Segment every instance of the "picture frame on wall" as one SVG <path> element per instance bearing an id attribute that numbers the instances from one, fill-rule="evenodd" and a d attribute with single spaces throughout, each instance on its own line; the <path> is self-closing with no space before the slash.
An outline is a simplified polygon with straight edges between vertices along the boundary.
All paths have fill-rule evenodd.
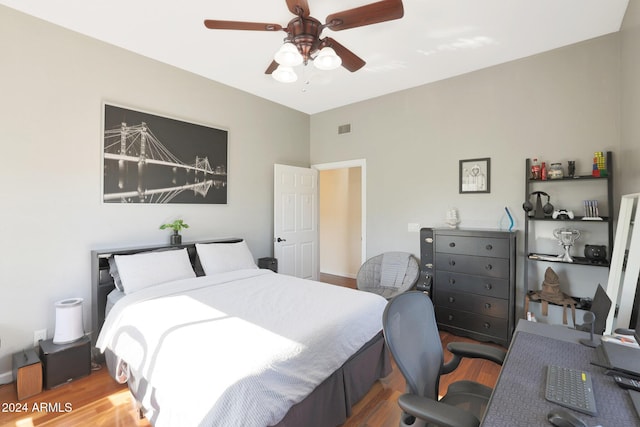
<path id="1" fill-rule="evenodd" d="M 475 159 L 459 160 L 459 194 L 474 193 L 490 193 L 490 168 L 491 158 L 479 158 Z"/>
<path id="2" fill-rule="evenodd" d="M 103 103 L 103 203 L 165 204 L 172 203 L 199 204 L 227 204 L 228 152 L 228 130 L 180 120 L 111 104 Z"/>

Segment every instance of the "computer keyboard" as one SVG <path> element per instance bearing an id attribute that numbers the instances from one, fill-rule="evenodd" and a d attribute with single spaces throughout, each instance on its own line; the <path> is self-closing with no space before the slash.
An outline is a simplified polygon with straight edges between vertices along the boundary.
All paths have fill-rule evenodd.
<path id="1" fill-rule="evenodd" d="M 545 396 L 547 400 L 562 406 L 591 415 L 597 415 L 597 412 L 594 395 L 591 377 L 590 373 L 580 370 L 562 367 L 554 365 L 547 365 L 547 372 Z"/>

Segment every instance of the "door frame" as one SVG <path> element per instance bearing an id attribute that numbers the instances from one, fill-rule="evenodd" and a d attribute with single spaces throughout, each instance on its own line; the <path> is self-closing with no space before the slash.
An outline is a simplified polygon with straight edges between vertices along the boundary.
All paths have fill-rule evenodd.
<path id="1" fill-rule="evenodd" d="M 361 264 L 367 260 L 366 249 L 366 168 L 366 159 L 355 159 L 353 160 L 349 160 L 336 162 L 316 164 L 312 164 L 311 167 L 320 171 L 325 170 L 332 170 L 356 167 L 360 167 L 361 175 Z M 320 200 L 318 203 L 318 210 L 320 207 Z M 319 245 L 322 245 L 322 241 L 319 241 Z"/>

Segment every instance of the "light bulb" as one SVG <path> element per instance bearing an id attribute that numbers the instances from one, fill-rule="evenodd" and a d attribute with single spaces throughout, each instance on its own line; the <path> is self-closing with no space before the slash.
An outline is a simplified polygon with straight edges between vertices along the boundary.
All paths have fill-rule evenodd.
<path id="1" fill-rule="evenodd" d="M 340 67 L 342 63 L 341 59 L 331 47 L 324 47 L 318 54 L 314 60 L 314 64 L 318 69 L 323 70 L 331 70 L 336 69 Z"/>
<path id="2" fill-rule="evenodd" d="M 276 70 L 272 73 L 272 77 L 276 80 L 283 83 L 288 83 L 295 82 L 298 77 L 292 68 L 287 66 L 279 65 Z"/>
<path id="3" fill-rule="evenodd" d="M 289 67 L 293 67 L 299 65 L 303 62 L 303 58 L 297 48 L 294 44 L 290 42 L 286 42 L 279 49 L 274 56 L 275 61 L 279 64 L 285 66 Z"/>

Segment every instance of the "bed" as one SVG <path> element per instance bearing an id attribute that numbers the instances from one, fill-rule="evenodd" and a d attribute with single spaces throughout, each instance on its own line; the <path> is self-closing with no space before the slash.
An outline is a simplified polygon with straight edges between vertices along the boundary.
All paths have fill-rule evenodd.
<path id="1" fill-rule="evenodd" d="M 158 246 L 92 252 L 94 279 L 92 309 L 93 337 L 96 354 L 105 356 L 110 372 L 115 379 L 127 380 L 130 390 L 153 425 L 269 426 L 338 426 L 350 415 L 351 406 L 363 397 L 376 380 L 387 375 L 391 368 L 381 331 L 381 316 L 387 301 L 378 295 L 283 275 L 257 268 L 242 239 L 228 239 L 173 246 Z M 117 290 L 114 277 L 127 282 L 126 289 Z"/>

